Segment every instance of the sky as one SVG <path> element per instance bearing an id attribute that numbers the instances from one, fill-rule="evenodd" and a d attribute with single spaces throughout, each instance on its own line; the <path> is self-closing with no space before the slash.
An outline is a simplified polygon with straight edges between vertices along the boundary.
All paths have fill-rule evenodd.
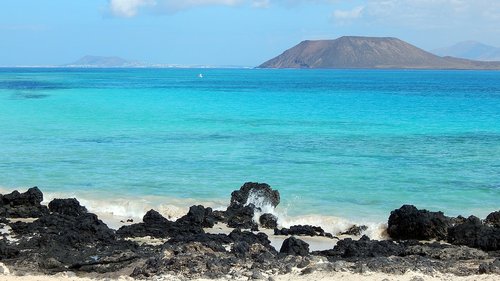
<path id="1" fill-rule="evenodd" d="M 304 40 L 331 39 L 346 35 L 397 37 L 426 50 L 449 46 L 461 41 L 474 40 L 490 45 L 500 47 L 500 0 L 287 0 L 60 0 L 1 0 L 0 5 L 0 66 L 32 65 L 58 65 L 73 62 L 85 55 L 118 56 L 126 59 L 153 63 L 190 65 L 195 64 L 218 65 L 256 66 Z"/>

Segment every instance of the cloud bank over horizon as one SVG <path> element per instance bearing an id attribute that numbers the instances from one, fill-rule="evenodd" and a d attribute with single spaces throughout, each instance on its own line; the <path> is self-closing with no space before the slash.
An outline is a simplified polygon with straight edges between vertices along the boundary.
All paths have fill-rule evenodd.
<path id="1" fill-rule="evenodd" d="M 334 23 L 341 24 L 352 23 L 360 20 L 402 24 L 410 26 L 420 25 L 424 28 L 430 28 L 442 25 L 452 25 L 460 21 L 480 18 L 485 21 L 500 24 L 500 1 L 482 0 L 471 1 L 465 0 L 360 0 L 356 1 L 338 0 L 108 0 L 108 10 L 112 16 L 132 18 L 142 13 L 158 15 L 168 15 L 181 11 L 204 6 L 248 7 L 263 9 L 280 6 L 288 8 L 309 5 L 325 5 L 331 7 L 330 15 Z"/>

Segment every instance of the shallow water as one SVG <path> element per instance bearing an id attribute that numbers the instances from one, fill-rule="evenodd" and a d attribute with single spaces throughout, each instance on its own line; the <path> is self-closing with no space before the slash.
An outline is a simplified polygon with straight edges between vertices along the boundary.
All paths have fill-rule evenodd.
<path id="1" fill-rule="evenodd" d="M 147 196 L 180 202 L 229 202 L 230 193 L 247 181 L 266 182 L 281 192 L 280 212 L 292 216 L 334 216 L 356 221 L 385 222 L 390 211 L 408 202 L 418 207 L 444 211 L 449 215 L 484 215 L 500 207 L 500 71 L 288 70 L 220 69 L 0 69 L 0 186 L 8 188 L 38 186 L 45 192 L 80 197 L 92 200 L 139 201 Z"/>

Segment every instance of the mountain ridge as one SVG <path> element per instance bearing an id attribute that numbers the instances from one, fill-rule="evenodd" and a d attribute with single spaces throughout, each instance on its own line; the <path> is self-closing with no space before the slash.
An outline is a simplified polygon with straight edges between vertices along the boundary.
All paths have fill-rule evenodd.
<path id="1" fill-rule="evenodd" d="M 330 40 L 306 40 L 301 42 L 297 45 L 285 51 L 280 55 L 261 64 L 258 68 L 348 68 L 387 69 L 500 69 L 500 62 L 482 62 L 450 57 L 440 57 L 394 37 L 374 37 L 352 36 L 343 36 L 336 39 Z"/>
<path id="2" fill-rule="evenodd" d="M 450 56 L 467 59 L 473 60 L 488 61 L 500 61 L 500 48 L 484 44 L 480 42 L 469 40 L 471 41 L 463 41 L 455 44 L 451 46 L 431 50 L 431 53 L 435 54 L 439 56 Z"/>

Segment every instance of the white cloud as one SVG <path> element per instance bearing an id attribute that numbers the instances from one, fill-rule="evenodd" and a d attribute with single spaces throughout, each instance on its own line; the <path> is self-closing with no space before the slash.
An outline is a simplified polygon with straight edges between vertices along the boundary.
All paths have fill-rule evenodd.
<path id="1" fill-rule="evenodd" d="M 246 0 L 109 0 L 109 10 L 112 15 L 120 17 L 133 17 L 137 15 L 141 9 L 153 9 L 157 12 L 164 12 L 169 13 L 185 9 L 201 6 L 217 5 L 224 6 L 235 6 L 249 1 Z M 251 0 L 258 6 L 262 6 L 270 0 Z"/>
<path id="2" fill-rule="evenodd" d="M 111 13 L 116 16 L 125 17 L 132 17 L 136 15 L 141 7 L 146 6 L 151 6 L 156 4 L 155 0 L 109 0 L 109 8 Z"/>
<path id="3" fill-rule="evenodd" d="M 359 18 L 362 16 L 363 11 L 365 7 L 363 6 L 358 6 L 356 7 L 355 7 L 350 10 L 335 10 L 332 15 L 335 20 L 339 22 L 343 22 Z"/>
<path id="4" fill-rule="evenodd" d="M 438 25 L 466 20 L 478 21 L 476 19 L 487 20 L 496 22 L 500 21 L 500 1 L 496 0 L 393 0 L 364 0 L 360 1 L 338 0 L 108 0 L 109 10 L 113 16 L 132 17 L 139 14 L 141 10 L 148 10 L 154 13 L 171 13 L 201 6 L 220 6 L 266 8 L 274 6 L 289 7 L 296 7 L 302 5 L 322 5 L 331 6 L 331 16 L 337 22 L 352 22 L 356 20 L 361 20 L 383 22 L 432 28 Z"/>

